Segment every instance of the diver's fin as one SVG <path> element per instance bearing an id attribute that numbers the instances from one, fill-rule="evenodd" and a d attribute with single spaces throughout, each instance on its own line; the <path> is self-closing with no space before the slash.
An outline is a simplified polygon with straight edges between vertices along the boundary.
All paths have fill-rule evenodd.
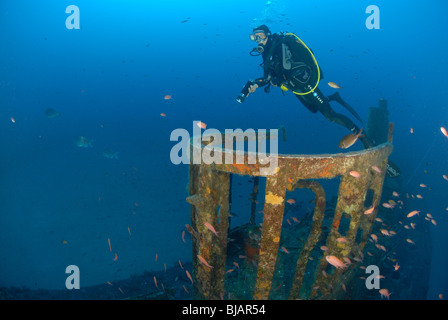
<path id="1" fill-rule="evenodd" d="M 327 97 L 329 101 L 335 101 L 342 105 L 344 107 L 358 120 L 363 124 L 363 122 L 361 118 L 353 108 L 341 98 L 338 92 L 328 96 Z"/>

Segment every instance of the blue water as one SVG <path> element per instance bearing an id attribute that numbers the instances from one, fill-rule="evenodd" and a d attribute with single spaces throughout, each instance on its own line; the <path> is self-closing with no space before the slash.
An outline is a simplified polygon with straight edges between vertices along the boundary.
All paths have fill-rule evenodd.
<path id="1" fill-rule="evenodd" d="M 436 299 L 439 294 L 448 295 L 447 257 L 448 203 L 446 199 L 448 184 L 441 176 L 447 173 L 448 139 L 441 134 L 440 127 L 448 128 L 448 78 L 446 1 L 374 1 L 380 10 L 380 30 L 369 30 L 365 26 L 367 1 L 294 1 L 290 0 L 204 1 L 40 1 L 8 0 L 0 3 L 0 287 L 65 289 L 65 267 L 74 264 L 80 267 L 83 286 L 100 284 L 177 265 L 178 261 L 191 261 L 191 237 L 184 243 L 180 235 L 190 221 L 190 206 L 187 202 L 188 165 L 174 165 L 170 159 L 170 151 L 175 143 L 169 140 L 172 130 L 183 128 L 192 133 L 194 120 L 204 121 L 210 129 L 275 129 L 282 125 L 287 129 L 288 141 L 280 144 L 280 153 L 337 153 L 339 141 L 348 131 L 327 121 L 321 114 L 312 114 L 290 93 L 283 95 L 277 87 L 267 94 L 259 90 L 240 105 L 235 100 L 246 80 L 262 77 L 261 58 L 248 55 L 254 45 L 249 39 L 252 28 L 265 22 L 273 32 L 288 31 L 296 33 L 314 52 L 325 77 L 319 86 L 325 95 L 336 92 L 326 84 L 331 80 L 342 86 L 341 94 L 365 120 L 370 106 L 377 106 L 380 97 L 388 100 L 390 121 L 395 122 L 393 160 L 402 170 L 402 193 L 424 195 L 417 209 L 432 214 L 438 225 L 430 228 L 433 253 L 427 272 L 430 276 L 428 299 Z M 80 29 L 67 29 L 65 8 L 74 3 L 80 10 Z M 93 148 L 79 148 L 73 143 L 79 135 L 93 140 Z M 56 109 L 62 116 L 51 119 L 44 116 L 47 108 Z M 118 160 L 102 157 L 106 148 L 118 152 Z M 342 107 L 334 105 L 336 111 L 346 113 Z M 432 188 L 422 190 L 421 182 Z M 422 216 L 418 223 L 428 223 Z M 362 149 L 359 143 L 352 150 Z"/>

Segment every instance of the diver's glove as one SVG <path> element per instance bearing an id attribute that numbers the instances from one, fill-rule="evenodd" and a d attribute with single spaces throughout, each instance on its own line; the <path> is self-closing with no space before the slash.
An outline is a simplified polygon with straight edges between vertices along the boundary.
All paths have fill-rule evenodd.
<path id="1" fill-rule="evenodd" d="M 236 99 L 237 102 L 242 103 L 243 103 L 246 97 L 248 96 L 250 87 L 256 83 L 252 80 L 251 80 L 246 83 L 241 92 Z M 258 88 L 258 85 L 257 86 Z"/>

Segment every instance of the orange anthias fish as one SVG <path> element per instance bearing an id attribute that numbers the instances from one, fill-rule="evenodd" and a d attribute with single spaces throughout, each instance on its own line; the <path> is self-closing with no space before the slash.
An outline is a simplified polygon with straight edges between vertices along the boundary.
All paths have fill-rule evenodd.
<path id="1" fill-rule="evenodd" d="M 172 99 L 172 95 L 165 95 L 164 98 L 164 100 L 168 100 Z"/>
<path id="2" fill-rule="evenodd" d="M 286 202 L 289 204 L 294 204 L 297 202 L 293 199 L 288 199 Z"/>
<path id="3" fill-rule="evenodd" d="M 339 144 L 339 147 L 342 149 L 346 149 L 350 147 L 357 141 L 361 134 L 363 130 L 363 128 L 361 128 L 359 132 L 357 134 L 353 133 L 347 135 L 342 138 Z"/>
<path id="4" fill-rule="evenodd" d="M 187 276 L 190 280 L 193 285 L 193 280 L 188 270 L 186 270 L 186 274 Z"/>
<path id="5" fill-rule="evenodd" d="M 380 289 L 379 292 L 381 296 L 381 298 L 386 297 L 389 299 L 389 298 L 392 293 L 389 293 L 388 289 Z"/>
<path id="6" fill-rule="evenodd" d="M 218 233 L 210 223 L 206 222 L 204 222 L 204 226 L 212 232 L 218 237 L 219 237 L 218 234 Z"/>
<path id="7" fill-rule="evenodd" d="M 421 212 L 417 210 L 415 210 L 411 212 L 406 216 L 409 218 L 417 214 L 417 215 Z"/>
<path id="8" fill-rule="evenodd" d="M 443 127 L 440 128 L 442 133 L 443 133 L 444 136 L 448 138 L 448 134 L 446 129 Z"/>
<path id="9" fill-rule="evenodd" d="M 371 167 L 372 169 L 378 173 L 382 173 L 381 169 L 379 169 L 379 167 L 375 165 Z"/>
<path id="10" fill-rule="evenodd" d="M 361 176 L 361 174 L 359 172 L 355 171 L 350 171 L 350 172 L 349 174 L 354 177 L 356 178 L 360 178 Z"/>
<path id="11" fill-rule="evenodd" d="M 337 84 L 334 82 L 328 82 L 328 85 L 333 88 L 337 89 L 341 89 L 343 87 L 341 87 Z"/>
<path id="12" fill-rule="evenodd" d="M 212 268 L 214 267 L 208 264 L 208 263 L 202 256 L 198 255 L 197 256 L 198 258 L 201 263 L 210 268 Z"/>
<path id="13" fill-rule="evenodd" d="M 371 207 L 368 209 L 364 211 L 364 214 L 368 215 L 372 213 L 374 210 L 376 205 L 376 201 L 375 201 L 372 206 L 373 207 Z"/>
<path id="14" fill-rule="evenodd" d="M 346 264 L 345 264 L 340 260 L 336 257 L 331 255 L 327 255 L 326 258 L 327 262 L 336 267 L 336 268 L 340 268 L 342 269 L 346 267 Z"/>
<path id="15" fill-rule="evenodd" d="M 201 128 L 205 130 L 207 126 L 206 124 L 200 121 L 198 123 L 197 121 L 197 125 L 200 129 Z"/>

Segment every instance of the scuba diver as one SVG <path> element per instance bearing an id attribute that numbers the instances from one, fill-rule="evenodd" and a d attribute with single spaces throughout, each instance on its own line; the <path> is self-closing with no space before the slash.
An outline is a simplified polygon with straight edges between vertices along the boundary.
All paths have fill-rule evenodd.
<path id="1" fill-rule="evenodd" d="M 277 33 L 273 34 L 265 24 L 253 29 L 250 39 L 259 45 L 250 52 L 251 56 L 262 56 L 263 60 L 262 66 L 264 71 L 263 77 L 253 80 L 247 82 L 237 100 L 241 104 L 250 93 L 255 93 L 257 88 L 267 86 L 263 89 L 266 93 L 270 91 L 270 86 L 280 86 L 283 91 L 292 91 L 307 109 L 313 113 L 319 112 L 327 119 L 348 129 L 354 134 L 358 135 L 365 148 L 373 147 L 373 144 L 366 135 L 360 135 L 360 129 L 350 118 L 333 110 L 329 102 L 336 101 L 344 107 L 357 119 L 362 123 L 362 119 L 351 106 L 342 99 L 338 92 L 325 97 L 318 87 L 319 82 L 323 77 L 322 71 L 319 66 L 311 50 L 295 35 L 291 33 Z M 401 174 L 399 170 L 395 165 L 389 163 L 387 167 L 388 176 L 395 177 Z"/>

